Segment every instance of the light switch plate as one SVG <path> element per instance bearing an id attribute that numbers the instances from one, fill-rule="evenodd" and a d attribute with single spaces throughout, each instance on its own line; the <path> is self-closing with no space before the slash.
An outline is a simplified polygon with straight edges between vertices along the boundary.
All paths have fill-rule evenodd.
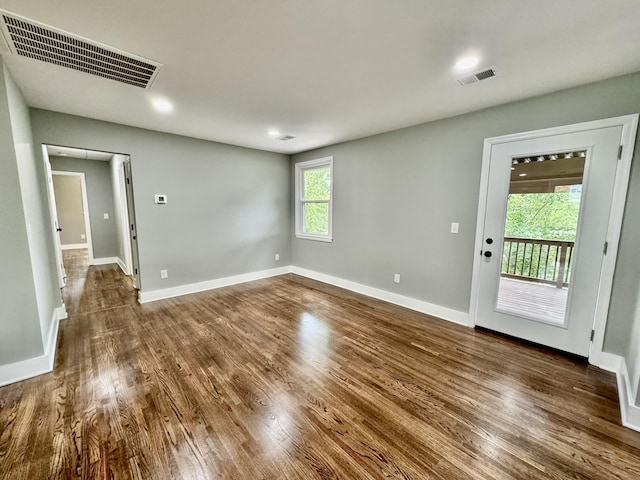
<path id="1" fill-rule="evenodd" d="M 104 213 L 104 215 L 103 213 L 104 219 L 109 219 L 109 215 L 108 213 Z"/>
<path id="2" fill-rule="evenodd" d="M 455 234 L 459 233 L 459 223 L 457 222 L 452 222 L 450 232 Z"/>
<path id="3" fill-rule="evenodd" d="M 167 204 L 167 195 L 165 194 L 156 194 L 154 197 L 156 205 L 157 204 Z"/>

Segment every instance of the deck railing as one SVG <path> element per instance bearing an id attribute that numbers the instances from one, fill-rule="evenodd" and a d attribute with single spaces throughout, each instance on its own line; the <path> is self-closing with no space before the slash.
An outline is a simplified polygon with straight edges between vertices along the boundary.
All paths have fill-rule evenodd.
<path id="1" fill-rule="evenodd" d="M 509 237 L 505 237 L 501 276 L 554 285 L 558 288 L 569 286 L 570 269 L 574 248 L 574 241 L 565 241 Z"/>

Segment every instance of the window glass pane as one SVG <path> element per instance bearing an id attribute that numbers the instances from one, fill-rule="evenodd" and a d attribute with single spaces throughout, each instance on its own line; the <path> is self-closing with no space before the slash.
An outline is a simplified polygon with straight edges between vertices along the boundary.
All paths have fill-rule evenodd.
<path id="1" fill-rule="evenodd" d="M 306 233 L 328 235 L 329 231 L 329 207 L 328 203 L 308 203 L 303 206 L 304 210 L 303 221 L 303 232 Z"/>
<path id="2" fill-rule="evenodd" d="M 507 201 L 502 268 L 500 274 L 497 309 L 531 319 L 559 325 L 565 325 L 568 295 L 573 282 L 571 271 L 581 203 L 582 183 L 586 156 L 571 152 L 562 152 L 546 157 L 540 157 L 534 161 L 516 158 L 511 166 L 511 180 Z"/>
<path id="3" fill-rule="evenodd" d="M 329 200 L 330 196 L 330 170 L 329 166 L 324 168 L 312 169 L 303 171 L 304 179 L 304 200 Z"/>

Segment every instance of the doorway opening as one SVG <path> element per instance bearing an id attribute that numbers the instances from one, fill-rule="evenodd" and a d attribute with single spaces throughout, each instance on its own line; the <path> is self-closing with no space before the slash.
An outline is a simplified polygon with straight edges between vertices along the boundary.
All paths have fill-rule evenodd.
<path id="1" fill-rule="evenodd" d="M 56 200 L 56 207 L 58 216 L 60 241 L 62 250 L 83 249 L 87 250 L 89 263 L 93 262 L 93 243 L 91 239 L 91 223 L 87 195 L 86 178 L 83 172 L 62 171 L 52 170 L 54 196 Z"/>
<path id="2" fill-rule="evenodd" d="M 93 281 L 106 277 L 104 271 L 122 276 L 122 281 L 118 283 L 118 288 L 133 291 L 140 288 L 136 229 L 130 163 L 130 157 L 124 154 L 53 145 L 43 145 L 42 149 L 51 217 L 57 267 L 61 288 L 68 285 L 67 293 L 83 286 L 89 275 L 93 275 Z"/>

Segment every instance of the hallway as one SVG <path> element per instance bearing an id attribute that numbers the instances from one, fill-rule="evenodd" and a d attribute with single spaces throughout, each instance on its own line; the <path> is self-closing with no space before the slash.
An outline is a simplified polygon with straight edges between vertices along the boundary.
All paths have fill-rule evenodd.
<path id="1" fill-rule="evenodd" d="M 80 314 L 85 314 L 106 309 L 122 307 L 128 305 L 135 305 L 137 301 L 131 278 L 125 275 L 117 264 L 100 265 L 89 267 L 88 262 L 88 254 L 86 249 L 63 250 L 63 260 L 67 276 L 67 285 L 62 289 L 63 297 L 67 312 L 70 318 Z"/>

